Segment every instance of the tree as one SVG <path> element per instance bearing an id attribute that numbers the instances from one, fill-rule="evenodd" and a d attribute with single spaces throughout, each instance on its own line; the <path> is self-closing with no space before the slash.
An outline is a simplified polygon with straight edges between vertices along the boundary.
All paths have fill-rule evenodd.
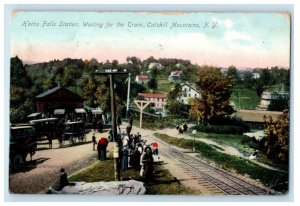
<path id="1" fill-rule="evenodd" d="M 187 113 L 188 113 L 188 107 L 186 106 L 182 103 L 177 100 L 178 97 L 180 96 L 182 89 L 181 85 L 178 82 L 173 89 L 168 93 L 167 98 L 166 108 L 170 114 L 175 115 L 181 115 Z"/>
<path id="2" fill-rule="evenodd" d="M 228 69 L 227 75 L 232 78 L 235 83 L 239 82 L 239 76 L 237 70 L 235 66 L 230 66 Z"/>
<path id="3" fill-rule="evenodd" d="M 253 89 L 252 88 L 255 84 L 255 79 L 254 79 L 251 71 L 246 71 L 244 74 L 243 83 L 244 81 L 244 86 L 249 89 Z"/>
<path id="4" fill-rule="evenodd" d="M 197 74 L 197 71 L 198 67 L 194 65 L 191 65 L 191 64 L 187 66 L 180 66 L 182 67 L 181 72 L 182 70 L 181 76 L 180 74 L 181 81 L 185 82 L 186 81 L 190 82 L 194 82 L 195 78 Z"/>
<path id="5" fill-rule="evenodd" d="M 82 72 L 76 65 L 72 65 L 72 64 L 68 66 L 67 66 L 64 71 L 64 74 L 62 78 L 62 82 L 63 86 L 75 86 L 76 82 L 76 80 L 80 78 L 82 74 Z"/>
<path id="6" fill-rule="evenodd" d="M 279 119 L 275 122 L 274 123 L 272 119 L 269 119 L 269 121 L 265 121 L 265 131 L 266 139 L 264 143 L 263 151 L 267 156 L 270 159 L 272 159 L 280 161 L 284 163 L 288 163 L 289 153 L 289 112 L 288 110 L 284 110 L 282 116 L 278 118 Z"/>
<path id="7" fill-rule="evenodd" d="M 148 84 L 149 89 L 156 90 L 157 88 L 158 82 L 157 84 L 157 79 L 156 78 L 152 78 L 148 81 L 147 85 Z"/>
<path id="8" fill-rule="evenodd" d="M 262 71 L 261 76 L 259 80 L 261 81 L 263 85 L 267 86 L 270 85 L 271 81 L 271 75 L 269 69 L 262 69 Z"/>
<path id="9" fill-rule="evenodd" d="M 26 116 L 34 111 L 34 105 L 35 107 L 33 94 L 31 91 L 32 82 L 28 75 L 26 70 L 21 59 L 19 59 L 17 55 L 16 57 L 12 58 L 11 59 L 10 71 L 11 71 L 10 94 L 10 121 L 14 123 L 15 122 L 20 122 L 25 120 Z"/>
<path id="10" fill-rule="evenodd" d="M 289 108 L 289 103 L 288 99 L 286 99 L 282 97 L 278 97 L 277 99 L 273 99 L 270 103 L 269 107 L 268 105 L 268 110 L 271 111 L 282 111 Z"/>
<path id="11" fill-rule="evenodd" d="M 196 84 L 200 94 L 201 94 L 201 98 L 189 98 L 189 104 L 191 105 L 191 109 L 189 111 L 190 116 L 204 123 L 220 123 L 220 121 L 232 114 L 234 111 L 233 107 L 230 104 L 231 89 L 233 85 L 232 79 L 227 76 L 223 75 L 220 69 L 213 67 L 205 66 L 200 69 L 197 77 Z"/>

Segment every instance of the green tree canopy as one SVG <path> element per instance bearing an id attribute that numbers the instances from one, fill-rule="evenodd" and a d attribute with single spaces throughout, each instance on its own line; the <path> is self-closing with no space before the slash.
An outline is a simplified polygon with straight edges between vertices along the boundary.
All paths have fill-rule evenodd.
<path id="1" fill-rule="evenodd" d="M 207 66 L 203 66 L 199 71 L 196 82 L 197 87 L 201 95 L 201 98 L 190 98 L 189 103 L 192 106 L 189 112 L 191 117 L 199 120 L 204 123 L 218 123 L 226 117 L 232 114 L 234 110 L 230 104 L 231 89 L 233 85 L 233 82 L 231 78 L 222 74 L 222 72 L 218 68 Z"/>
<path id="2" fill-rule="evenodd" d="M 271 119 L 265 122 L 265 128 L 266 140 L 264 143 L 263 151 L 267 156 L 270 159 L 272 159 L 287 163 L 289 158 L 289 111 L 285 110 L 280 118 L 275 122 Z"/>

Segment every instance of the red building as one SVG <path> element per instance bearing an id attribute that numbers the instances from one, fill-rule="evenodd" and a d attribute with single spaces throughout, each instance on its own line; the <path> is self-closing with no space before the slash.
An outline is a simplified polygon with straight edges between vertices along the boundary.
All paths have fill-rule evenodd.
<path id="1" fill-rule="evenodd" d="M 37 112 L 48 112 L 52 113 L 56 109 L 65 109 L 67 112 L 71 112 L 75 110 L 75 108 L 83 108 L 83 105 L 84 99 L 78 95 L 63 87 L 58 86 L 38 95 L 36 97 Z"/>

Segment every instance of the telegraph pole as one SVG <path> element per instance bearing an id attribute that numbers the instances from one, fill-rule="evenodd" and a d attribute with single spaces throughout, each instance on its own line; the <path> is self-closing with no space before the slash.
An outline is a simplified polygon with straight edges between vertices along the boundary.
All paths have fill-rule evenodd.
<path id="1" fill-rule="evenodd" d="M 96 71 L 95 74 L 96 75 L 108 76 L 110 80 L 110 89 L 111 103 L 112 123 L 112 131 L 114 146 L 114 164 L 115 176 L 115 180 L 119 181 L 121 180 L 120 169 L 120 163 L 119 159 L 121 147 L 120 149 L 119 145 L 121 140 L 118 137 L 117 129 L 116 114 L 115 94 L 114 91 L 114 76 L 117 75 L 128 74 L 128 72 L 118 72 L 117 70 L 113 70 L 109 69 L 110 70 L 105 70 L 105 72 L 102 72 Z"/>
<path id="2" fill-rule="evenodd" d="M 131 73 L 129 73 L 128 80 L 128 87 L 127 96 L 127 100 L 126 115 L 126 119 L 128 119 L 129 104 L 130 98 L 130 85 L 131 77 Z"/>

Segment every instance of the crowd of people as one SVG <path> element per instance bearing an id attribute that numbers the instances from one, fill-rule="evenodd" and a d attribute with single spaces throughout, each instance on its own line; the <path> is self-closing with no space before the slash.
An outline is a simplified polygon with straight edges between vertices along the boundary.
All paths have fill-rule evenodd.
<path id="1" fill-rule="evenodd" d="M 151 180 L 153 173 L 153 163 L 154 159 L 153 156 L 158 156 L 158 143 L 156 142 L 148 143 L 147 140 L 143 140 L 140 133 L 133 134 L 131 133 L 132 127 L 130 123 L 126 128 L 126 132 L 120 133 L 118 135 L 119 142 L 118 140 L 120 150 L 119 152 L 120 168 L 122 172 L 123 172 L 131 168 L 139 172 L 140 176 L 144 176 L 146 180 Z M 94 151 L 97 144 L 98 158 L 100 160 L 106 160 L 106 152 L 109 141 L 113 141 L 113 137 L 112 130 L 110 130 L 107 138 L 101 136 L 97 142 L 96 137 L 93 133 L 92 139 L 93 145 L 93 149 Z"/>
<path id="2" fill-rule="evenodd" d="M 184 133 L 185 131 L 186 133 L 188 128 L 187 123 L 181 123 L 183 124 L 178 124 L 176 127 L 176 128 L 180 134 Z"/>

